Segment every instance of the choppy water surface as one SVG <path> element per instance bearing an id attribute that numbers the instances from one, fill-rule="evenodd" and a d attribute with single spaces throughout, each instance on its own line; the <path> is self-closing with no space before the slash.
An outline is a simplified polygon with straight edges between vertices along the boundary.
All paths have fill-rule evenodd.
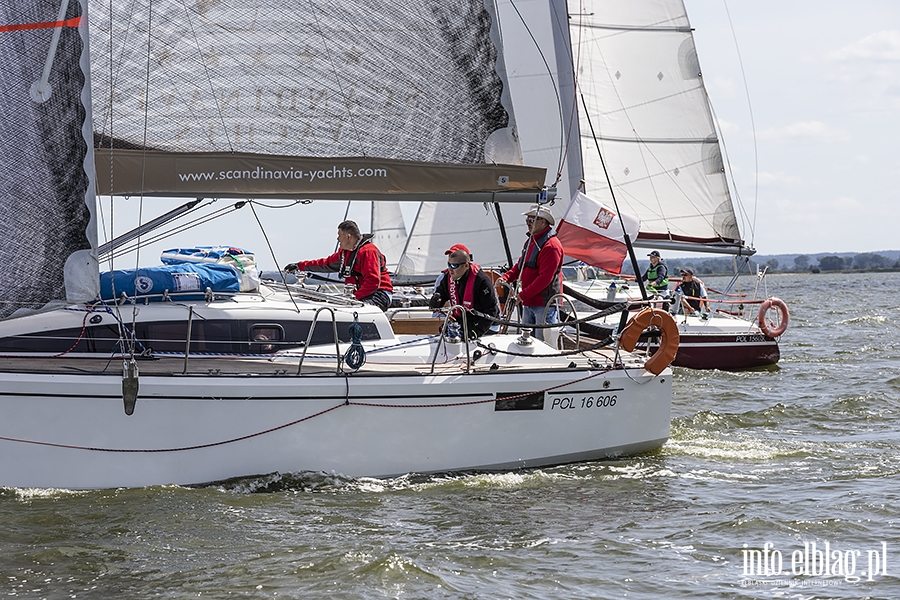
<path id="1" fill-rule="evenodd" d="M 782 361 L 777 369 L 739 373 L 676 370 L 672 438 L 662 450 L 635 458 L 515 473 L 400 478 L 386 481 L 315 475 L 245 480 L 220 488 L 190 489 L 174 487 L 88 492 L 0 490 L 0 596 L 26 598 L 742 598 L 900 598 L 900 502 L 900 309 L 896 300 L 900 274 L 769 276 L 768 292 L 787 301 L 792 323 L 782 340 Z"/>

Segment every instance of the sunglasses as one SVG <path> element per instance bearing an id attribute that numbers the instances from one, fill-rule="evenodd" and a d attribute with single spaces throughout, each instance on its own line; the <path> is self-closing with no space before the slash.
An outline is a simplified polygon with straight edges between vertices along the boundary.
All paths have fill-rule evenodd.
<path id="1" fill-rule="evenodd" d="M 525 221 L 527 222 L 525 223 L 532 223 L 536 220 L 535 219 L 534 217 L 526 217 Z"/>
<path id="2" fill-rule="evenodd" d="M 447 265 L 449 269 L 456 269 L 460 267 L 461 265 L 462 264 L 458 264 L 450 263 L 448 261 Z"/>

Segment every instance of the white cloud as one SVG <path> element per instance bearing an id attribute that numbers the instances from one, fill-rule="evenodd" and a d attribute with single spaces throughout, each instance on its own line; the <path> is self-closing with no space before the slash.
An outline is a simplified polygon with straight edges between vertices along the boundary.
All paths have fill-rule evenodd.
<path id="1" fill-rule="evenodd" d="M 781 185 L 796 185 L 801 183 L 802 179 L 796 176 L 786 175 L 782 173 L 760 172 L 758 176 L 759 185 L 769 186 L 768 185 L 776 186 Z"/>
<path id="2" fill-rule="evenodd" d="M 778 141 L 823 142 L 828 142 L 839 141 L 848 139 L 847 135 L 819 121 L 807 121 L 805 122 L 798 122 L 782 128 L 768 128 L 759 132 L 759 138 L 764 139 Z"/>
<path id="3" fill-rule="evenodd" d="M 829 200 L 827 199 L 821 204 L 827 208 L 832 208 L 838 210 L 857 209 L 861 207 L 860 203 L 855 197 L 840 196 Z"/>
<path id="4" fill-rule="evenodd" d="M 900 61 L 900 31 L 881 31 L 870 35 L 854 43 L 827 54 L 826 59 L 831 61 L 866 60 L 891 61 Z"/>

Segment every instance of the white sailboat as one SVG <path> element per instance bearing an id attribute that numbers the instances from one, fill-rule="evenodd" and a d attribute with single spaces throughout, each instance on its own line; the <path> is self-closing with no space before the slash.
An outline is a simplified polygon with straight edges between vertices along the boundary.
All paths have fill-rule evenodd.
<path id="1" fill-rule="evenodd" d="M 739 274 L 756 250 L 748 246 L 740 232 L 750 226 L 729 188 L 723 151 L 707 95 L 689 21 L 682 0 L 625 2 L 582 0 L 571 14 L 570 28 L 578 82 L 581 141 L 585 186 L 593 198 L 639 218 L 642 224 L 634 246 L 666 252 L 688 251 L 735 255 Z M 681 341 L 675 365 L 697 368 L 738 369 L 776 364 L 780 356 L 777 339 L 766 326 L 767 311 L 756 312 L 766 299 L 744 298 L 740 302 L 753 310 L 748 317 L 729 314 L 735 305 L 714 303 L 710 319 L 691 314 L 678 317 Z M 573 284 L 582 293 L 605 299 L 610 281 Z M 639 289 L 633 284 L 625 291 L 620 281 L 618 300 L 633 296 Z M 734 299 L 723 295 L 720 299 L 726 303 Z M 678 280 L 678 273 L 669 273 L 670 278 Z M 733 292 L 730 284 L 723 293 Z"/>
<path id="2" fill-rule="evenodd" d="M 735 256 L 737 273 L 746 272 L 749 257 L 755 253 L 740 233 L 750 225 L 729 187 L 722 148 L 704 86 L 688 18 L 682 1 L 541 0 L 529 2 L 498 2 L 511 99 L 525 163 L 548 167 L 547 185 L 557 186 L 557 219 L 563 214 L 565 203 L 581 184 L 591 197 L 642 221 L 635 247 L 673 252 L 707 252 Z M 674 365 L 695 368 L 742 369 L 776 364 L 780 357 L 777 334 L 781 326 L 765 327 L 769 319 L 779 315 L 763 310 L 766 299 L 745 297 L 732 306 L 733 297 L 723 295 L 711 317 L 679 315 L 680 349 Z M 452 235 L 439 211 L 452 212 L 451 207 L 437 205 L 421 211 L 429 217 L 415 222 L 408 249 L 400 263 L 413 265 L 420 274 L 437 267 L 417 258 L 435 255 L 430 241 L 439 240 L 438 247 L 447 247 Z M 506 260 L 500 236 L 471 235 L 474 251 L 490 266 L 504 265 Z M 605 302 L 611 280 L 568 281 L 571 290 Z M 639 287 L 619 282 L 615 301 L 642 300 Z M 494 225 L 472 215 L 474 208 L 467 208 L 466 224 Z M 514 249 L 518 249 L 522 229 L 508 231 Z M 517 210 L 505 223 L 521 227 Z M 747 307 L 746 314 L 729 314 L 738 304 Z M 722 293 L 734 292 L 730 284 Z"/>
<path id="3" fill-rule="evenodd" d="M 502 62 L 490 2 L 426 3 L 428 7 L 368 2 L 333 8 L 331 3 L 258 2 L 185 4 L 173 2 L 91 3 L 90 20 L 86 0 L 30 1 L 0 6 L 0 54 L 4 70 L 0 117 L 6 139 L 21 139 L 23 147 L 4 146 L 1 190 L 0 247 L 16 262 L 0 278 L 0 486 L 79 489 L 201 483 L 274 472 L 335 471 L 351 476 L 390 476 L 404 473 L 532 467 L 635 453 L 659 447 L 670 435 L 671 370 L 662 365 L 648 372 L 644 358 L 613 347 L 563 354 L 525 335 L 500 335 L 467 344 L 452 336 L 398 336 L 376 307 L 283 284 L 267 284 L 241 292 L 238 271 L 219 264 L 210 269 L 227 280 L 209 284 L 194 268 L 171 275 L 144 268 L 104 275 L 101 295 L 95 211 L 97 193 L 240 198 L 283 198 L 534 202 L 544 185 L 544 170 L 491 161 L 490 157 L 518 153 L 502 91 Z"/>

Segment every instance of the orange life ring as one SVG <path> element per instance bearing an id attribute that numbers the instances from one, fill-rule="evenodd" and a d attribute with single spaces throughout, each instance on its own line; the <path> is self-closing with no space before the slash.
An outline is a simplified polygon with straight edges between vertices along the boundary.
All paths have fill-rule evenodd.
<path id="1" fill-rule="evenodd" d="M 667 311 L 654 308 L 646 308 L 630 319 L 619 338 L 619 346 L 629 352 L 633 351 L 642 332 L 651 326 L 655 326 L 661 331 L 661 338 L 659 347 L 645 363 L 644 368 L 655 375 L 660 374 L 675 358 L 679 344 L 680 337 L 676 321 Z"/>
<path id="2" fill-rule="evenodd" d="M 778 337 L 784 333 L 789 323 L 789 312 L 785 302 L 778 298 L 773 297 L 764 301 L 760 306 L 758 314 L 758 324 L 762 333 L 771 338 Z M 780 312 L 780 319 L 776 328 L 775 321 L 768 321 L 767 316 L 769 309 L 774 307 Z"/>

